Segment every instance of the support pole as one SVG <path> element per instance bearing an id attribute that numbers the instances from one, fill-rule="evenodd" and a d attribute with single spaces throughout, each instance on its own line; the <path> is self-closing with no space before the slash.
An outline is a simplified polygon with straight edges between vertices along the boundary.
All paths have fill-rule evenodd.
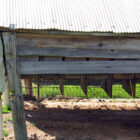
<path id="1" fill-rule="evenodd" d="M 2 110 L 2 100 L 1 97 L 3 91 L 4 93 L 4 89 L 5 77 L 5 69 L 4 65 L 3 52 L 3 48 L 1 36 L 0 37 L 0 140 L 4 139 L 3 138 L 3 125 Z"/>
<path id="2" fill-rule="evenodd" d="M 14 128 L 15 140 L 27 140 L 27 135 L 26 122 L 25 118 L 24 103 L 22 91 L 21 85 L 21 81 L 20 74 L 18 70 L 19 63 L 18 62 L 17 46 L 16 43 L 16 37 L 15 33 L 9 33 L 7 32 L 2 34 L 4 44 L 5 56 L 6 60 L 6 64 L 8 79 L 10 90 L 12 94 L 12 99 L 11 104 L 12 112 L 13 122 Z"/>
<path id="3" fill-rule="evenodd" d="M 3 123 L 2 110 L 2 101 L 1 97 L 2 93 L 0 93 L 0 140 L 4 139 L 3 138 Z"/>
<path id="4" fill-rule="evenodd" d="M 37 99 L 41 98 L 40 97 L 40 77 L 41 76 L 37 75 Z"/>
<path id="5" fill-rule="evenodd" d="M 124 80 L 123 79 L 122 86 L 127 93 L 134 98 L 135 98 L 136 85 L 135 78 L 134 79 Z"/>
<path id="6" fill-rule="evenodd" d="M 31 79 L 24 79 L 25 86 L 26 92 L 26 94 L 30 96 L 31 98 L 33 96 L 32 85 Z"/>
<path id="7" fill-rule="evenodd" d="M 105 80 L 105 90 L 110 98 L 112 98 L 112 75 L 108 75 L 110 76 Z"/>
<path id="8" fill-rule="evenodd" d="M 4 104 L 5 106 L 10 107 L 10 91 L 8 81 L 8 79 L 6 77 L 5 83 L 4 96 Z"/>
<path id="9" fill-rule="evenodd" d="M 59 81 L 60 91 L 62 96 L 64 96 L 64 80 L 61 78 Z"/>
<path id="10" fill-rule="evenodd" d="M 82 75 L 80 80 L 81 86 L 81 87 L 87 98 L 88 98 L 87 90 L 88 86 L 87 75 Z"/>

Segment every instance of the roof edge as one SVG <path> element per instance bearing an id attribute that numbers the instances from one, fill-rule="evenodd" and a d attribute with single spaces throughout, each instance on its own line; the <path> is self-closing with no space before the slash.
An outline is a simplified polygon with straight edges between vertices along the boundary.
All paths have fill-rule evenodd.
<path id="1" fill-rule="evenodd" d="M 118 36 L 123 37 L 140 37 L 140 33 L 122 33 L 106 32 L 88 32 L 72 31 L 67 31 L 54 29 L 46 30 L 40 30 L 24 29 L 17 29 L 1 28 L 0 26 L 0 32 L 9 32 L 24 33 L 30 33 L 41 34 L 56 35 L 70 35 L 85 36 L 114 36 L 118 37 L 116 36 L 120 37 Z"/>

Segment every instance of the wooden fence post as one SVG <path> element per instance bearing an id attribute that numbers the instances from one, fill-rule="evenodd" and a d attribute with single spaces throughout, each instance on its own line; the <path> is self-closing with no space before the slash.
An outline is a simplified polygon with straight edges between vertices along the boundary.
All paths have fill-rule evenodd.
<path id="1" fill-rule="evenodd" d="M 5 71 L 3 59 L 3 49 L 1 37 L 0 35 L 0 140 L 4 139 L 3 138 L 3 126 L 2 111 L 2 102 L 1 97 L 2 93 L 4 90 L 5 75 Z"/>
<path id="2" fill-rule="evenodd" d="M 88 99 L 88 92 L 87 94 L 88 84 L 87 75 L 82 75 L 80 80 L 80 84 L 82 89 Z"/>
<path id="3" fill-rule="evenodd" d="M 41 76 L 37 75 L 37 99 L 41 98 L 40 97 L 40 77 Z"/>
<path id="4" fill-rule="evenodd" d="M 2 110 L 2 101 L 1 97 L 2 93 L 0 93 L 0 140 L 4 139 L 3 138 L 3 123 Z"/>
<path id="5" fill-rule="evenodd" d="M 18 68 L 19 64 L 18 63 L 17 51 L 16 40 L 16 35 L 13 33 L 9 33 L 7 32 L 2 34 L 3 38 L 5 53 L 6 60 L 6 64 L 8 79 L 10 90 L 12 93 L 13 98 L 12 96 L 11 106 L 12 110 L 13 122 L 14 126 L 15 140 L 27 140 L 27 136 L 26 123 L 25 119 L 24 102 L 22 92 L 21 84 L 21 80 Z"/>
<path id="6" fill-rule="evenodd" d="M 64 80 L 61 78 L 59 81 L 60 91 L 62 96 L 64 96 Z"/>

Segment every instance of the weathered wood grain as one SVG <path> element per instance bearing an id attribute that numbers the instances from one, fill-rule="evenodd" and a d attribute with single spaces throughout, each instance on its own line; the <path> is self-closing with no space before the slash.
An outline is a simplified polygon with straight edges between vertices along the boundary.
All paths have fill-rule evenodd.
<path id="1" fill-rule="evenodd" d="M 3 57 L 3 47 L 1 37 L 0 38 L 0 92 L 3 92 L 4 91 L 5 77 L 5 71 Z"/>
<path id="2" fill-rule="evenodd" d="M 100 73 L 104 74 L 123 73 L 140 73 L 140 61 L 69 61 L 51 62 L 46 61 L 34 62 L 26 62 L 22 61 L 24 62 L 20 62 L 20 70 L 21 74 L 100 74 Z"/>
<path id="3" fill-rule="evenodd" d="M 24 37 L 20 36 L 17 38 L 17 42 L 18 48 L 23 47 L 37 47 L 56 48 L 72 48 L 79 49 L 77 48 L 86 49 L 92 49 L 115 50 L 140 50 L 140 40 L 139 38 L 113 37 L 108 37 L 82 36 L 64 36 L 58 35 L 60 36 L 37 35 L 36 34 L 32 35 L 28 34 L 30 35 L 22 36 Z"/>
<path id="4" fill-rule="evenodd" d="M 51 56 L 68 57 L 86 57 L 103 58 L 131 58 L 135 59 L 136 58 L 140 58 L 140 50 L 122 50 L 108 49 L 102 50 L 104 49 L 86 49 L 64 48 L 44 48 L 28 47 L 20 47 L 19 50 L 19 55 L 22 56 Z"/>
<path id="5" fill-rule="evenodd" d="M 16 37 L 14 33 L 9 33 L 7 32 L 2 34 L 4 42 L 5 52 L 6 59 L 6 63 L 8 78 L 9 83 L 11 92 L 13 93 L 13 97 L 11 102 L 12 112 L 14 127 L 15 136 L 15 140 L 27 140 L 27 133 L 25 119 L 24 104 L 22 92 L 21 85 L 21 81 L 20 74 L 18 68 L 18 63 L 17 50 L 16 41 Z"/>

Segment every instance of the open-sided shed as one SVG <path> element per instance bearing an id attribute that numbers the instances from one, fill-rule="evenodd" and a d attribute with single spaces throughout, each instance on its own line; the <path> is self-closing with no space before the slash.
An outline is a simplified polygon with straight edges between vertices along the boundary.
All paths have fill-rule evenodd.
<path id="1" fill-rule="evenodd" d="M 121 79 L 123 87 L 126 90 L 135 98 L 135 90 L 136 82 L 140 77 L 139 75 L 140 71 L 140 30 L 140 0 L 75 0 L 15 0 L 1 0 L 0 3 L 0 92 L 3 92 L 4 88 L 5 75 L 12 93 L 11 102 L 14 122 L 15 136 L 15 140 L 26 140 L 27 138 L 24 110 L 24 106 L 21 85 L 21 77 L 25 80 L 25 84 L 30 85 L 30 77 L 33 77 L 43 79 L 59 79 L 60 83 L 60 88 L 62 95 L 64 92 L 64 86 L 63 79 L 75 79 L 79 78 L 83 90 L 87 95 L 88 80 L 101 80 L 102 82 L 101 87 L 107 92 L 110 97 L 112 96 L 112 83 Z M 29 88 L 29 93 L 31 92 Z"/>

